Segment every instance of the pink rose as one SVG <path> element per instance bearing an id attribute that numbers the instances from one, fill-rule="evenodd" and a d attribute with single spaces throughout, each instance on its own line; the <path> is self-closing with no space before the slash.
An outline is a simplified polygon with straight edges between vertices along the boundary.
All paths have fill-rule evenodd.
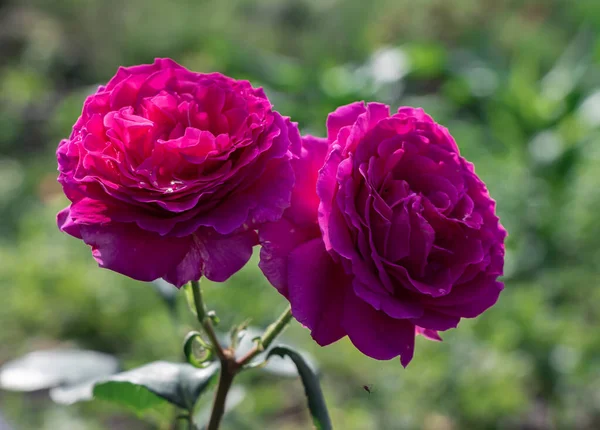
<path id="1" fill-rule="evenodd" d="M 178 286 L 205 276 L 215 281 L 224 281 L 246 263 L 257 240 L 254 228 L 264 222 L 278 220 L 289 205 L 294 176 L 290 163 L 293 151 L 299 151 L 300 139 L 296 126 L 273 110 L 262 89 L 255 89 L 246 81 L 238 81 L 217 73 L 206 74 L 191 72 L 169 59 L 158 59 L 152 64 L 119 69 L 115 76 L 85 101 L 82 114 L 74 126 L 70 138 L 60 142 L 57 152 L 60 183 L 72 204 L 57 215 L 60 229 L 91 245 L 93 256 L 101 266 L 143 281 L 150 281 L 161 277 Z"/>
<path id="2" fill-rule="evenodd" d="M 311 330 L 313 338 L 321 345 L 327 345 L 347 335 L 355 346 L 367 356 L 383 360 L 400 356 L 404 367 L 412 360 L 416 332 L 439 341 L 438 332 L 456 327 L 461 318 L 476 317 L 495 303 L 504 285 L 497 279 L 503 272 L 505 231 L 495 213 L 495 204 L 470 163 L 460 156 L 458 148 L 448 131 L 419 109 L 404 107 L 391 116 L 387 106 L 376 103 L 354 103 L 339 108 L 328 117 L 328 139 L 304 137 L 301 160 L 292 161 L 297 173 L 306 172 L 294 189 L 291 206 L 279 221 L 261 226 L 259 230 L 262 247 L 260 266 L 273 285 L 290 301 L 294 317 Z"/>

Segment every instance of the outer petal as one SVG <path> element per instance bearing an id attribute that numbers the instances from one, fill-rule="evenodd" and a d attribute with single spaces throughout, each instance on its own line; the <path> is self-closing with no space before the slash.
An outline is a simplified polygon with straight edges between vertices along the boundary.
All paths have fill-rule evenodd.
<path id="1" fill-rule="evenodd" d="M 329 229 L 330 219 L 333 207 L 336 191 L 339 186 L 336 178 L 338 166 L 342 160 L 341 148 L 335 144 L 331 149 L 326 158 L 324 165 L 319 171 L 316 187 L 317 194 L 320 200 L 318 211 L 318 221 L 322 232 L 326 247 L 329 251 L 332 247 L 329 236 Z"/>
<path id="2" fill-rule="evenodd" d="M 92 254 L 101 267 L 109 269 L 141 281 L 151 281 L 163 276 L 172 268 L 178 266 L 192 245 L 191 237 L 179 238 L 164 238 L 157 234 L 142 230 L 133 223 L 115 223 L 106 225 L 79 225 L 80 231 L 84 242 L 92 247 Z M 178 282 L 177 287 L 181 286 L 184 282 Z"/>
<path id="3" fill-rule="evenodd" d="M 82 239 L 79 229 L 79 227 L 74 221 L 71 216 L 70 209 L 69 206 L 61 211 L 57 215 L 57 224 L 60 230 L 65 232 L 70 235 L 79 239 Z"/>
<path id="4" fill-rule="evenodd" d="M 319 171 L 323 165 L 328 147 L 326 139 L 310 136 L 304 136 L 302 139 L 303 148 L 299 159 L 294 159 L 291 163 L 294 170 L 296 181 L 292 193 L 291 206 L 286 212 L 285 216 L 292 220 L 294 224 L 298 225 L 303 224 L 317 224 L 319 200 L 316 190 L 316 185 Z"/>
<path id="5" fill-rule="evenodd" d="M 317 171 L 322 166 L 327 148 L 327 143 L 325 139 L 310 136 L 302 137 L 302 149 L 300 158 L 292 160 L 291 164 L 294 170 L 296 181 L 292 191 L 291 206 L 285 211 L 284 216 L 279 222 L 267 223 L 259 227 L 260 242 L 262 246 L 259 266 L 269 281 L 282 294 L 288 298 L 288 270 L 287 266 L 288 256 L 292 250 L 303 243 L 320 236 L 317 220 L 317 212 L 319 201 L 316 191 Z"/>
<path id="6" fill-rule="evenodd" d="M 341 267 L 335 263 L 327 252 L 321 239 L 314 239 L 295 249 L 290 255 L 288 262 L 289 299 L 292 307 L 292 314 L 300 323 L 311 329 L 311 334 L 314 340 L 322 346 L 335 342 L 347 334 L 341 324 L 343 314 L 343 300 L 341 300 L 346 289 L 351 289 L 350 280 L 344 273 Z"/>
<path id="7" fill-rule="evenodd" d="M 355 102 L 353 103 L 339 107 L 327 117 L 327 122 L 328 138 L 329 142 L 333 142 L 337 137 L 339 130 L 343 127 L 352 125 L 360 115 L 367 111 L 364 102 Z"/>
<path id="8" fill-rule="evenodd" d="M 424 312 L 423 307 L 419 302 L 408 296 L 401 298 L 395 297 L 385 293 L 381 293 L 373 291 L 368 287 L 361 283 L 359 279 L 355 278 L 353 283 L 355 295 L 370 305 L 375 309 L 382 312 L 395 319 L 417 319 L 423 316 Z"/>
<path id="9" fill-rule="evenodd" d="M 418 318 L 411 319 L 411 322 L 425 329 L 437 331 L 444 331 L 453 328 L 457 327 L 460 321 L 460 317 L 447 315 L 441 312 L 437 312 L 430 309 L 427 309 L 424 315 Z"/>
<path id="10" fill-rule="evenodd" d="M 415 328 L 416 330 L 416 334 L 422 335 L 424 337 L 430 340 L 437 341 L 442 341 L 442 339 L 437 331 L 428 329 L 425 329 L 421 327 L 416 326 Z"/>
<path id="11" fill-rule="evenodd" d="M 455 287 L 451 294 L 437 299 L 427 299 L 427 305 L 431 308 L 442 314 L 449 316 L 454 316 L 468 318 L 473 318 L 479 315 L 495 304 L 504 287 L 503 283 L 496 280 L 496 275 L 488 275 L 482 273 L 472 281 L 466 284 Z"/>
<path id="12" fill-rule="evenodd" d="M 260 254 L 260 258 L 259 267 L 272 285 L 284 296 L 288 298 L 288 256 L 298 246 L 310 240 L 319 236 L 319 231 L 317 225 L 306 227 L 296 225 L 286 218 L 283 219 L 274 223 L 268 223 L 260 227 L 259 232 L 259 239 L 262 246 Z"/>
<path id="13" fill-rule="evenodd" d="M 378 360 L 388 360 L 400 355 L 402 364 L 405 368 L 413 357 L 414 350 L 415 328 L 414 324 L 406 320 L 392 318 L 383 312 L 378 311 L 358 298 L 351 289 L 347 289 L 344 301 L 343 326 L 353 344 L 363 353 Z"/>
<path id="14" fill-rule="evenodd" d="M 251 230 L 236 232 L 230 235 L 221 235 L 215 232 L 211 229 L 201 229 L 193 236 L 196 250 L 192 249 L 190 253 L 196 253 L 200 257 L 192 258 L 186 256 L 186 260 L 192 262 L 200 260 L 202 265 L 202 272 L 209 279 L 216 282 L 223 282 L 243 267 L 248 261 L 252 254 L 252 247 L 258 243 L 258 238 L 256 232 Z"/>

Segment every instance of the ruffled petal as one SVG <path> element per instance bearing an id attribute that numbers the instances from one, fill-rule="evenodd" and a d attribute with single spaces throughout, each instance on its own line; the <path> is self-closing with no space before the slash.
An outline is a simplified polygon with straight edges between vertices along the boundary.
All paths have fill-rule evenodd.
<path id="1" fill-rule="evenodd" d="M 82 239 L 79 227 L 74 221 L 71 215 L 70 206 L 60 211 L 57 215 L 57 224 L 60 230 L 65 232 L 70 235 L 79 239 Z"/>
<path id="2" fill-rule="evenodd" d="M 338 108 L 328 116 L 326 124 L 328 132 L 328 139 L 331 143 L 336 140 L 339 130 L 343 127 L 352 125 L 360 115 L 367 111 L 364 102 L 355 102 L 348 105 L 342 106 Z"/>

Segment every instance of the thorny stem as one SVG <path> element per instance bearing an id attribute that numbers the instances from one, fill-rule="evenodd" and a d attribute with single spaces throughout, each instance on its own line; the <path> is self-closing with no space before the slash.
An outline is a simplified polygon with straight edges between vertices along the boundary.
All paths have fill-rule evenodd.
<path id="1" fill-rule="evenodd" d="M 236 374 L 247 364 L 260 353 L 266 350 L 275 339 L 284 329 L 288 324 L 292 317 L 290 306 L 281 314 L 277 320 L 268 327 L 252 349 L 243 357 L 238 360 L 235 359 L 235 351 L 228 348 L 224 349 L 220 344 L 214 331 L 211 318 L 209 317 L 203 300 L 199 281 L 192 281 L 191 283 L 196 311 L 199 321 L 207 335 L 219 359 L 221 365 L 218 385 L 213 404 L 210 419 L 206 430 L 218 430 L 221 421 L 225 411 L 226 399 Z M 189 425 L 194 425 L 191 421 Z"/>

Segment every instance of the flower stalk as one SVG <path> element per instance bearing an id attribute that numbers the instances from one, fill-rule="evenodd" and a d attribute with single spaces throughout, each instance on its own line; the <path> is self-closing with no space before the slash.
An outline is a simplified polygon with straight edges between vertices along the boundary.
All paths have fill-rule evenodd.
<path id="1" fill-rule="evenodd" d="M 203 298 L 199 281 L 191 281 L 191 285 L 194 299 L 194 302 L 198 320 L 205 332 L 214 351 L 221 362 L 226 358 L 226 354 L 217 337 L 212 324 L 212 320 L 209 316 Z"/>
<path id="2" fill-rule="evenodd" d="M 288 325 L 292 318 L 290 306 L 268 327 L 260 338 L 256 340 L 255 346 L 245 355 L 236 361 L 235 352 L 232 348 L 223 348 L 218 339 L 214 330 L 212 320 L 208 314 L 203 298 L 199 281 L 191 281 L 191 285 L 197 317 L 207 336 L 211 345 L 221 364 L 218 384 L 212 408 L 207 430 L 218 430 L 225 410 L 227 396 L 236 375 L 259 354 L 267 349 Z"/>

